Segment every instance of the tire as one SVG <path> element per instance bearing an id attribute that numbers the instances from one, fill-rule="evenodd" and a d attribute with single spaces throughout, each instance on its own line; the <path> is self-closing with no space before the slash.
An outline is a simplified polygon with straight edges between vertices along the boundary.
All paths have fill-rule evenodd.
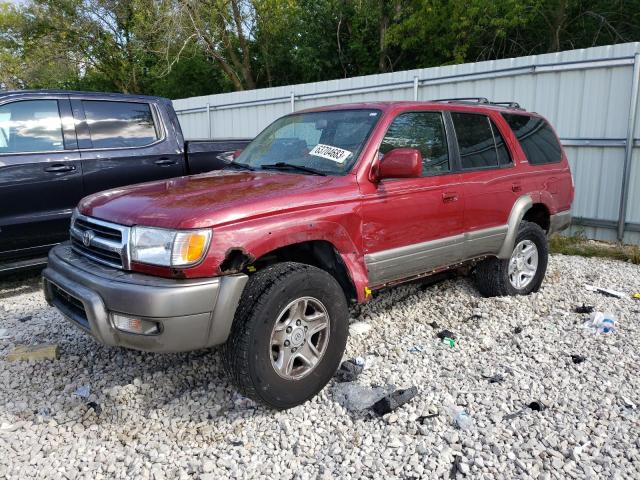
<path id="1" fill-rule="evenodd" d="M 475 272 L 476 285 L 481 294 L 487 297 L 513 295 L 525 295 L 539 290 L 545 275 L 548 261 L 548 245 L 544 230 L 538 225 L 531 222 L 521 221 L 514 245 L 514 252 L 511 259 L 503 259 L 493 258 L 485 260 L 477 265 Z M 532 256 L 526 261 L 524 257 L 531 254 L 532 249 L 523 249 L 534 245 L 537 252 L 537 264 L 534 272 L 530 278 L 524 276 L 531 274 Z M 519 265 L 524 273 L 521 275 L 512 273 L 518 270 Z M 510 262 L 514 262 L 514 270 L 510 270 Z M 516 257 L 520 254 L 520 264 Z M 520 278 L 520 283 L 518 286 L 518 278 Z"/>
<path id="2" fill-rule="evenodd" d="M 345 349 L 348 333 L 348 307 L 344 292 L 334 277 L 319 268 L 298 263 L 287 262 L 271 266 L 254 274 L 250 279 L 243 293 L 236 312 L 229 337 L 222 350 L 223 365 L 226 372 L 241 394 L 275 409 L 288 409 L 303 403 L 318 393 L 326 385 L 336 372 Z M 310 367 L 303 359 L 310 358 L 321 351 L 314 366 Z M 327 319 L 328 324 L 323 330 L 311 334 L 323 325 L 323 314 Z M 288 364 L 284 358 L 294 358 Z M 310 344 L 314 344 L 315 351 L 311 349 Z M 299 351 L 292 354 L 294 347 Z"/>

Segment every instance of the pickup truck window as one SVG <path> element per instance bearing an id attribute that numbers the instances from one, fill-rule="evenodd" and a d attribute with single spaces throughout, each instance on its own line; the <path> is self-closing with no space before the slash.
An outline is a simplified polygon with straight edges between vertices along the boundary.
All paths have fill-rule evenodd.
<path id="1" fill-rule="evenodd" d="M 343 175 L 349 172 L 358 157 L 360 151 L 381 115 L 378 110 L 362 109 L 352 110 L 334 110 L 293 114 L 280 118 L 269 126 L 255 138 L 236 160 L 236 163 L 243 164 L 258 169 L 262 167 L 282 162 L 295 166 L 310 168 L 328 175 Z M 288 172 L 301 173 L 292 167 Z"/>
<path id="2" fill-rule="evenodd" d="M 458 142 L 462 166 L 463 169 L 493 168 L 510 163 L 502 137 L 497 129 L 487 116 L 480 114 L 473 114 L 457 112 L 450 112 L 453 122 Z"/>
<path id="3" fill-rule="evenodd" d="M 534 165 L 560 162 L 562 157 L 560 145 L 555 134 L 547 122 L 541 118 L 527 115 L 511 114 L 502 114 L 519 141 L 530 164 Z"/>
<path id="4" fill-rule="evenodd" d="M 57 100 L 24 100 L 9 103 L 0 106 L 0 154 L 7 153 L 14 153 L 60 151 L 64 149 L 62 127 Z"/>
<path id="5" fill-rule="evenodd" d="M 159 139 L 158 130 L 154 122 L 154 118 L 149 103 L 127 102 L 95 101 L 84 100 L 82 102 L 85 112 L 86 119 L 90 134 L 93 148 L 118 148 L 137 147 L 149 145 Z"/>
<path id="6" fill-rule="evenodd" d="M 395 118 L 387 131 L 379 149 L 380 153 L 385 154 L 395 148 L 415 148 L 421 152 L 423 161 L 422 176 L 425 176 L 444 173 L 450 171 L 450 166 L 446 135 L 441 112 L 407 112 L 399 115 Z"/>

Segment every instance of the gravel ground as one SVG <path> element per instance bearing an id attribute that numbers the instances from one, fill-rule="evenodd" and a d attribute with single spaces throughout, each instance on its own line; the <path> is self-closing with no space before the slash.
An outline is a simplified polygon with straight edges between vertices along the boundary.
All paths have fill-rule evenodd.
<path id="1" fill-rule="evenodd" d="M 13 338 L 0 339 L 0 478 L 249 478 L 395 478 L 448 477 L 454 475 L 481 478 L 640 478 L 640 301 L 612 298 L 585 290 L 586 283 L 628 292 L 640 291 L 640 267 L 620 262 L 554 255 L 541 291 L 529 297 L 482 299 L 468 279 L 449 280 L 430 287 L 411 285 L 388 290 L 354 313 L 354 320 L 370 323 L 370 331 L 350 336 L 346 357 L 367 356 L 368 366 L 356 382 L 362 386 L 394 384 L 398 387 L 417 386 L 419 394 L 411 402 L 379 419 L 368 411 L 351 413 L 336 401 L 334 381 L 309 403 L 285 412 L 272 412 L 242 400 L 223 376 L 216 350 L 170 355 L 157 355 L 100 346 L 70 325 L 43 300 L 37 276 L 0 283 L 0 324 Z M 588 316 L 573 313 L 573 308 L 583 302 L 618 315 L 618 331 L 610 336 L 595 335 L 582 327 Z M 55 343 L 61 348 L 59 361 L 7 363 L 3 358 L 16 344 Z M 444 407 L 451 404 L 465 407 L 475 422 L 469 430 L 457 429 Z M 457 343 L 452 349 L 434 337 L 444 327 L 456 333 Z M 90 385 L 92 395 L 86 400 L 72 394 L 81 385 Z M 547 407 L 537 412 L 525 407 L 536 399 Z M 502 374 L 505 381 L 491 384 L 484 376 Z M 435 418 L 417 420 L 435 408 L 440 412 Z M 586 361 L 574 365 L 571 354 L 585 355 Z M 511 419 L 507 416 L 524 408 L 522 414 Z"/>

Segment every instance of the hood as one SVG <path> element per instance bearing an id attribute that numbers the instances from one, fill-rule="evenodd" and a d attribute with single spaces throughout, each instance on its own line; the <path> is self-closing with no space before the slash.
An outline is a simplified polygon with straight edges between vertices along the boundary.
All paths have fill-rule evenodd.
<path id="1" fill-rule="evenodd" d="M 127 226 L 140 225 L 168 228 L 205 228 L 278 211 L 336 201 L 334 187 L 354 195 L 357 189 L 354 176 L 335 177 L 271 172 L 214 171 L 204 174 L 135 185 L 105 191 L 83 198 L 78 207 L 82 214 Z"/>

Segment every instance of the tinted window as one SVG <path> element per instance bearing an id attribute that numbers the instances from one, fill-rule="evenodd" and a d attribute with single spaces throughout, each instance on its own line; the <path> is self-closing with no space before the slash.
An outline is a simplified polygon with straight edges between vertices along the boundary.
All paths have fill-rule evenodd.
<path id="1" fill-rule="evenodd" d="M 146 103 L 95 101 L 94 101 L 83 101 L 87 123 L 90 131 L 91 139 L 94 148 L 132 147 L 149 145 L 159 138 L 151 110 L 150 105 Z"/>
<path id="2" fill-rule="evenodd" d="M 498 157 L 492 129 L 489 118 L 483 115 L 452 112 L 451 114 L 455 129 L 459 147 L 461 160 L 463 169 L 468 169 L 488 167 L 496 167 L 498 164 Z"/>
<path id="3" fill-rule="evenodd" d="M 560 162 L 561 158 L 561 148 L 556 136 L 546 121 L 542 118 L 525 115 L 513 114 L 503 114 L 503 116 L 511 128 L 518 139 L 523 149 L 530 164 L 540 164 Z"/>
<path id="4" fill-rule="evenodd" d="M 62 127 L 57 100 L 26 100 L 11 103 L 0 106 L 0 153 L 13 153 L 47 151 L 58 151 L 64 149 Z"/>
<path id="5" fill-rule="evenodd" d="M 493 121 L 491 121 L 491 125 L 492 129 L 497 152 L 499 166 L 508 165 L 512 163 L 509 153 L 504 140 L 497 127 Z"/>
<path id="6" fill-rule="evenodd" d="M 384 154 L 395 148 L 415 148 L 421 152 L 423 161 L 422 175 L 425 176 L 449 171 L 449 156 L 442 114 L 438 112 L 409 112 L 398 115 L 391 124 L 381 144 L 380 152 Z"/>

